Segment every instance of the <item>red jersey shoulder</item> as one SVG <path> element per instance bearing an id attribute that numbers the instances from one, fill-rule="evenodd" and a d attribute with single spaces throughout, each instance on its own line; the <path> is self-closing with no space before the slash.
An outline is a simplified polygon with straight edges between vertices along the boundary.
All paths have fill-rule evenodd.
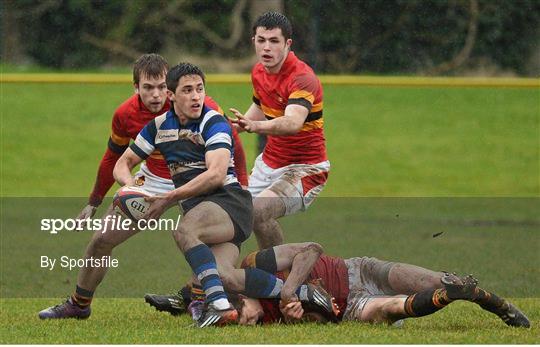
<path id="1" fill-rule="evenodd" d="M 289 88 L 292 92 L 298 90 L 302 90 L 307 91 L 311 93 L 316 94 L 322 91 L 322 87 L 320 81 L 314 73 L 310 73 L 306 71 L 296 74 L 290 79 Z"/>
<path id="2" fill-rule="evenodd" d="M 123 103 L 118 106 L 113 115 L 112 128 L 113 133 L 119 136 L 124 136 L 129 137 L 128 131 L 128 127 L 127 123 L 130 115 L 135 114 L 138 110 L 139 99 L 139 94 L 133 94 L 130 98 L 126 99 Z"/>
<path id="3" fill-rule="evenodd" d="M 222 114 L 224 113 L 223 109 L 220 106 L 213 98 L 206 94 L 204 103 L 209 107 L 214 110 Z"/>

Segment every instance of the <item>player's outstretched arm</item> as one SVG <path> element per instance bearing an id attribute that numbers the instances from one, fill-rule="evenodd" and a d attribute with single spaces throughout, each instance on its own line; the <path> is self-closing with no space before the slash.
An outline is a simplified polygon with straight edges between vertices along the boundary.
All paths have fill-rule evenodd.
<path id="1" fill-rule="evenodd" d="M 232 121 L 241 129 L 250 132 L 266 135 L 275 135 L 279 136 L 294 135 L 300 131 L 307 117 L 309 112 L 307 108 L 300 105 L 292 104 L 287 106 L 283 117 L 275 118 L 271 120 L 254 120 L 247 115 L 243 115 L 234 109 L 230 109 L 238 119 Z M 262 110 L 258 106 L 254 104 L 251 105 L 250 110 L 254 107 L 258 108 L 262 114 Z"/>
<path id="2" fill-rule="evenodd" d="M 232 118 L 230 119 L 233 124 L 235 128 L 238 132 L 246 131 L 249 132 L 253 132 L 250 125 L 254 122 L 263 121 L 266 119 L 265 115 L 261 108 L 256 104 L 252 103 L 248 110 L 247 110 L 245 114 L 240 113 L 237 109 L 233 108 L 228 109 L 235 115 L 236 119 Z"/>

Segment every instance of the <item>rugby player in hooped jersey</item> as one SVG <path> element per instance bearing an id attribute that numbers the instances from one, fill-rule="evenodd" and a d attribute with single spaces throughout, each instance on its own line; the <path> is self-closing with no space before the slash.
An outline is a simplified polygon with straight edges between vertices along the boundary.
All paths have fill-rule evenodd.
<path id="1" fill-rule="evenodd" d="M 135 94 L 121 104 L 115 112 L 112 121 L 112 131 L 108 143 L 108 147 L 99 166 L 95 183 L 87 204 L 79 214 L 80 219 L 91 218 L 107 193 L 114 183 L 112 172 L 115 164 L 129 144 L 149 121 L 169 110 L 170 104 L 166 94 L 165 76 L 168 69 L 168 65 L 164 58 L 157 54 L 143 54 L 135 63 L 133 69 L 133 83 L 135 90 Z M 151 194 L 158 194 L 174 189 L 174 185 L 170 179 L 170 174 L 162 155 L 158 152 L 154 152 L 142 165 L 135 179 L 135 184 Z M 245 156 L 239 136 L 233 132 L 235 147 L 235 166 L 239 181 L 244 185 L 247 185 L 247 174 L 245 164 Z M 210 96 L 206 96 L 204 101 L 207 106 L 223 114 L 222 109 Z"/>
<path id="2" fill-rule="evenodd" d="M 91 218 L 107 192 L 114 183 L 113 168 L 120 157 L 128 147 L 130 139 L 134 139 L 144 126 L 150 121 L 169 110 L 170 104 L 167 95 L 166 76 L 168 65 L 164 58 L 156 54 L 144 54 L 136 61 L 133 68 L 133 81 L 136 93 L 121 104 L 115 112 L 112 121 L 112 130 L 107 149 L 100 164 L 94 188 L 90 196 L 88 205 L 80 212 L 78 218 L 82 219 Z M 107 267 L 83 267 L 79 272 L 75 290 L 67 301 L 59 305 L 48 308 L 39 312 L 39 317 L 43 319 L 68 318 L 87 318 L 91 312 L 90 306 L 95 291 L 107 272 Z M 148 156 L 129 184 L 138 186 L 149 194 L 160 194 L 174 190 L 174 186 L 167 165 L 160 152 L 156 150 Z M 106 257 L 111 255 L 114 248 L 138 232 L 138 230 L 124 230 L 112 232 L 103 232 L 99 230 L 94 233 L 85 253 L 85 259 Z M 243 185 L 247 185 L 247 178 L 244 153 L 238 135 L 233 131 L 235 168 L 239 180 Z M 218 104 L 208 96 L 204 96 L 204 104 L 213 109 L 222 112 Z M 112 207 L 108 208 L 106 215 L 112 214 Z"/>
<path id="3" fill-rule="evenodd" d="M 266 248 L 283 243 L 282 231 L 276 219 L 291 214 L 307 209 L 313 200 L 322 190 L 327 180 L 330 164 L 327 159 L 323 126 L 323 92 L 321 84 L 310 67 L 295 56 L 291 49 L 292 26 L 284 15 L 274 12 L 268 12 L 259 17 L 253 26 L 253 41 L 258 61 L 252 70 L 253 102 L 244 116 L 237 109 L 231 109 L 236 118 L 233 122 L 239 130 L 267 135 L 267 144 L 262 154 L 256 159 L 253 170 L 249 178 L 249 190 L 254 198 L 254 230 L 260 248 Z"/>
<path id="4" fill-rule="evenodd" d="M 167 113 L 156 118 L 146 125 L 135 140 L 118 161 L 114 170 L 115 178 L 120 185 L 130 185 L 132 181 L 131 170 L 155 150 L 159 150 L 167 162 L 175 187 L 173 191 L 147 198 L 151 204 L 144 218 L 157 219 L 168 208 L 178 203 L 184 215 L 173 235 L 178 247 L 182 252 L 201 285 L 206 297 L 205 307 L 198 322 L 199 326 L 222 325 L 237 321 L 237 312 L 228 299 L 225 289 L 259 298 L 279 298 L 289 301 L 296 299 L 297 295 L 294 291 L 282 292 L 283 282 L 272 274 L 259 269 L 235 269 L 239 253 L 239 245 L 250 236 L 252 225 L 252 212 L 253 208 L 251 194 L 240 186 L 234 172 L 232 153 L 232 129 L 225 117 L 204 105 L 205 91 L 204 73 L 197 67 L 188 63 L 182 63 L 169 70 L 166 77 L 169 98 L 173 107 Z M 294 289 L 308 294 L 299 298 L 309 301 L 313 298 L 319 298 L 313 285 L 304 285 Z"/>

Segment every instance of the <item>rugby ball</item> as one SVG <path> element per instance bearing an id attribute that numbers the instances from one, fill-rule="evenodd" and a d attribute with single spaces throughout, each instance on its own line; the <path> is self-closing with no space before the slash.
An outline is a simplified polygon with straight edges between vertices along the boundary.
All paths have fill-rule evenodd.
<path id="1" fill-rule="evenodd" d="M 124 187 L 115 193 L 113 200 L 113 207 L 115 211 L 121 215 L 134 221 L 139 220 L 147 211 L 151 203 L 145 201 L 145 197 L 151 196 L 143 190 L 137 187 Z"/>

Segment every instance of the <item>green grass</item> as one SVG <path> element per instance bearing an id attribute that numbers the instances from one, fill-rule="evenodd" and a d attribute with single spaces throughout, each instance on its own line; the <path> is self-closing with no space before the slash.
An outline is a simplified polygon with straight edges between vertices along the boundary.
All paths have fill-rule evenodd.
<path id="1" fill-rule="evenodd" d="M 36 315 L 35 309 L 53 304 L 58 300 L 44 299 L 1 299 L 2 316 L 9 316 L 9 321 L 2 319 L 0 327 L 0 344 L 58 344 L 62 343 L 79 344 L 337 344 L 439 344 L 444 343 L 465 344 L 537 344 L 540 329 L 537 323 L 529 330 L 509 328 L 495 316 L 489 314 L 472 304 L 458 302 L 431 316 L 418 319 L 408 319 L 402 328 L 379 326 L 351 322 L 338 325 L 328 325 L 306 324 L 286 327 L 277 324 L 268 326 L 211 328 L 199 330 L 191 326 L 190 318 L 186 316 L 174 317 L 167 314 L 157 312 L 145 304 L 142 299 L 96 299 L 93 305 L 94 313 L 87 321 L 62 320 L 41 322 Z M 540 300 L 518 299 L 513 302 L 528 309 L 529 317 L 536 323 L 540 318 Z"/>
<path id="2" fill-rule="evenodd" d="M 87 232 L 50 235 L 39 230 L 40 218 L 73 218 L 84 204 L 109 136 L 111 116 L 116 106 L 132 93 L 131 86 L 91 84 L 11 84 L 1 85 L 1 115 L 0 322 L 0 343 L 270 343 L 274 344 L 447 343 L 538 343 L 540 312 L 540 219 L 539 145 L 540 89 L 396 88 L 325 86 L 325 128 L 332 169 L 327 187 L 308 212 L 282 219 L 286 242 L 319 241 L 328 253 L 348 257 L 367 255 L 431 268 L 476 274 L 482 286 L 512 300 L 531 318 L 533 330 L 509 329 L 500 320 L 472 305 L 457 303 L 433 316 L 407 321 L 402 329 L 351 323 L 334 326 L 307 325 L 193 330 L 187 317 L 172 317 L 152 311 L 141 299 L 145 292 L 170 292 L 188 278 L 190 271 L 168 232 L 143 232 L 114 250 L 121 267 L 111 270 L 97 291 L 91 319 L 84 321 L 39 322 L 36 313 L 69 294 L 75 287 L 77 272 L 59 268 L 52 271 L 39 268 L 40 255 L 80 257 L 91 235 Z M 225 108 L 246 109 L 250 101 L 250 87 L 246 85 L 209 85 L 209 93 Z M 254 158 L 254 135 L 242 134 L 250 168 Z M 253 236 L 242 247 L 243 256 L 257 247 Z"/>
<path id="3" fill-rule="evenodd" d="M 323 196 L 534 196 L 540 195 L 539 176 L 539 144 L 540 89 L 388 88 L 341 86 L 326 86 L 325 91 L 325 123 L 329 157 L 332 164 L 332 172 Z M 98 163 L 105 150 L 113 111 L 132 91 L 129 85 L 73 84 L 10 84 L 2 85 L 2 196 L 86 196 L 91 189 Z M 243 110 L 250 104 L 250 87 L 246 85 L 209 85 L 209 93 L 226 109 L 233 106 Z M 255 135 L 242 134 L 250 169 L 253 161 Z"/>

